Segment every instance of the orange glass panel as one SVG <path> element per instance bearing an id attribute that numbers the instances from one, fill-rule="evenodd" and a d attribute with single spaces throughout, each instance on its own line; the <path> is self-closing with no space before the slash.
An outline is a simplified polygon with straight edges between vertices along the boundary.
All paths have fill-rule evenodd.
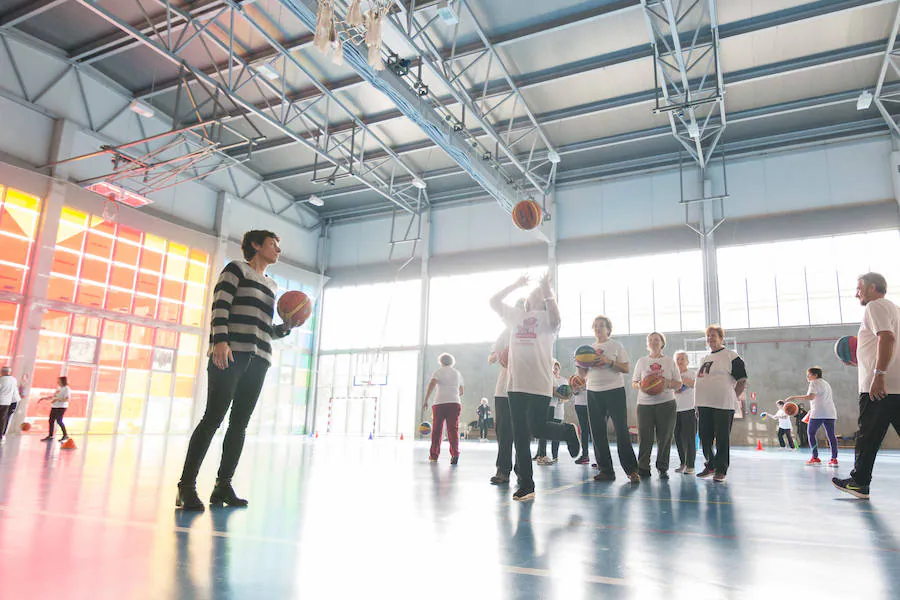
<path id="1" fill-rule="evenodd" d="M 175 393 L 173 394 L 177 397 L 192 397 L 194 388 L 194 377 L 182 376 L 176 376 Z"/>
<path id="2" fill-rule="evenodd" d="M 136 289 L 139 292 L 156 297 L 158 293 L 160 277 L 156 274 L 153 274 L 142 271 L 138 273 Z"/>
<path id="3" fill-rule="evenodd" d="M 51 273 L 58 274 L 69 276 L 73 278 L 77 276 L 79 260 L 79 255 L 58 250 L 54 252 L 54 256 L 51 268 Z"/>
<path id="4" fill-rule="evenodd" d="M 154 372 L 151 377 L 150 392 L 150 396 L 164 397 L 169 398 L 171 393 L 172 373 L 164 373 Z"/>
<path id="5" fill-rule="evenodd" d="M 139 231 L 139 230 L 121 225 L 119 225 L 117 232 L 117 238 L 130 241 L 140 245 L 143 237 L 143 232 Z"/>
<path id="6" fill-rule="evenodd" d="M 129 265 L 137 267 L 138 263 L 140 248 L 138 245 L 134 245 L 121 241 L 117 241 L 114 252 L 114 261 Z"/>
<path id="7" fill-rule="evenodd" d="M 7 329 L 0 329 L 0 355 L 4 356 L 8 356 L 12 348 L 13 330 Z"/>
<path id="8" fill-rule="evenodd" d="M 73 315 L 72 332 L 74 334 L 95 337 L 99 336 L 100 326 L 100 319 L 93 317 L 82 315 Z"/>
<path id="9" fill-rule="evenodd" d="M 23 267 L 16 267 L 4 264 L 0 264 L 0 290 L 9 291 L 17 293 L 22 293 L 25 272 Z"/>
<path id="10" fill-rule="evenodd" d="M 110 340 L 111 341 L 119 341 L 123 342 L 127 340 L 127 335 L 128 325 L 125 323 L 115 321 L 107 320 L 104 323 L 103 337 L 104 341 Z"/>
<path id="11" fill-rule="evenodd" d="M 65 414 L 67 421 L 70 419 L 83 419 L 86 415 L 86 410 L 88 393 L 84 391 L 76 391 L 73 389 L 70 395 L 69 405 Z M 83 427 L 83 423 L 73 423 L 68 425 L 68 429 L 71 433 L 77 427 Z"/>
<path id="12" fill-rule="evenodd" d="M 82 281 L 86 280 L 104 285 L 106 285 L 107 277 L 110 267 L 110 263 L 89 256 L 85 256 L 81 268 L 80 277 Z"/>
<path id="13" fill-rule="evenodd" d="M 148 348 L 129 346 L 127 357 L 126 366 L 130 369 L 149 369 L 151 365 L 152 350 Z"/>
<path id="14" fill-rule="evenodd" d="M 161 329 L 157 329 L 156 332 L 155 347 L 176 348 L 178 339 L 178 332 Z"/>
<path id="15" fill-rule="evenodd" d="M 182 323 L 189 326 L 198 327 L 202 326 L 204 321 L 204 310 L 200 308 L 185 306 L 182 315 Z"/>
<path id="16" fill-rule="evenodd" d="M 168 279 L 163 280 L 160 296 L 163 298 L 178 302 L 183 301 L 185 284 L 179 281 L 175 281 Z"/>
<path id="17" fill-rule="evenodd" d="M 55 390 L 57 386 L 57 379 L 60 375 L 61 365 L 36 362 L 35 365 L 32 378 L 32 389 L 51 390 Z"/>
<path id="18" fill-rule="evenodd" d="M 110 275 L 109 285 L 114 286 L 128 290 L 134 289 L 135 276 L 137 272 L 133 269 L 117 265 L 113 265 Z"/>
<path id="19" fill-rule="evenodd" d="M 88 366 L 75 366 L 69 365 L 66 371 L 69 386 L 74 391 L 78 390 L 83 391 L 90 391 L 94 367 Z"/>
<path id="20" fill-rule="evenodd" d="M 79 286 L 76 296 L 75 302 L 84 306 L 99 308 L 104 306 L 105 291 L 105 286 L 82 281 Z"/>
<path id="21" fill-rule="evenodd" d="M 208 264 L 209 260 L 209 255 L 205 252 L 199 249 L 191 248 L 189 254 L 190 260 L 205 264 Z"/>
<path id="22" fill-rule="evenodd" d="M 140 345 L 151 346 L 153 342 L 154 329 L 147 327 L 132 325 L 129 340 L 130 344 L 136 344 Z"/>
<path id="23" fill-rule="evenodd" d="M 95 231 L 89 231 L 84 250 L 85 254 L 102 258 L 109 259 L 112 253 L 113 239 L 100 234 Z"/>
<path id="24" fill-rule="evenodd" d="M 67 207 L 64 207 L 61 213 L 59 227 L 57 235 L 56 244 L 79 252 L 81 252 L 87 220 L 87 214 Z"/>
<path id="25" fill-rule="evenodd" d="M 180 315 L 181 304 L 176 302 L 170 302 L 162 299 L 159 304 L 157 319 L 174 323 L 177 323 Z"/>
<path id="26" fill-rule="evenodd" d="M 0 324 L 16 325 L 18 313 L 18 305 L 13 303 L 4 302 L 0 302 Z"/>
<path id="27" fill-rule="evenodd" d="M 28 241 L 12 237 L 0 231 L 0 248 L 2 248 L 2 252 L 0 252 L 0 259 L 19 265 L 28 266 L 29 251 L 31 243 Z"/>
<path id="28" fill-rule="evenodd" d="M 106 305 L 107 310 L 129 314 L 131 310 L 133 294 L 131 291 L 126 291 L 115 288 L 109 288 L 107 292 Z"/>
<path id="29" fill-rule="evenodd" d="M 8 198 L 0 211 L 0 231 L 7 232 L 12 234 L 26 237 L 31 240 L 34 240 L 39 213 L 33 210 L 16 205 Z"/>
<path id="30" fill-rule="evenodd" d="M 73 301 L 75 290 L 75 281 L 58 277 L 51 277 L 48 283 L 47 299 L 69 302 Z"/>
<path id="31" fill-rule="evenodd" d="M 101 343 L 99 362 L 100 365 L 114 367 L 121 367 L 127 347 L 125 344 L 117 343 L 104 340 Z"/>
<path id="32" fill-rule="evenodd" d="M 115 223 L 112 221 L 108 221 L 98 216 L 91 215 L 90 220 L 90 226 L 91 230 L 103 233 L 113 238 L 115 234 Z"/>
<path id="33" fill-rule="evenodd" d="M 132 311 L 134 315 L 143 317 L 154 318 L 156 313 L 156 308 L 157 302 L 155 298 L 149 298 L 145 296 L 135 295 L 134 300 L 134 307 Z"/>
<path id="34" fill-rule="evenodd" d="M 62 361 L 65 355 L 66 337 L 52 334 L 42 331 L 39 335 L 37 352 L 36 356 L 39 360 L 56 361 Z"/>
<path id="35" fill-rule="evenodd" d="M 99 368 L 95 391 L 99 392 L 112 393 L 116 393 L 119 391 L 119 387 L 122 371 L 119 369 L 109 369 Z"/>
<path id="36" fill-rule="evenodd" d="M 35 196 L 30 195 L 15 189 L 9 187 L 4 201 L 7 203 L 34 211 L 40 211 L 41 199 Z"/>
<path id="37" fill-rule="evenodd" d="M 69 322 L 71 314 L 59 311 L 47 311 L 42 316 L 41 325 L 41 329 L 45 331 L 50 331 L 60 333 L 68 333 Z"/>

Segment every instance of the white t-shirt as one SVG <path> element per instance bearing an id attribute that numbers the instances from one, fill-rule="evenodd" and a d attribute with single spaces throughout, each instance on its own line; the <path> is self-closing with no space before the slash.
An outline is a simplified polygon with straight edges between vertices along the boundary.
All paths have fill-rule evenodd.
<path id="1" fill-rule="evenodd" d="M 822 379 L 816 379 L 809 382 L 807 394 L 815 394 L 815 396 L 811 401 L 810 411 L 809 419 L 837 419 L 837 414 L 836 407 L 834 403 L 832 389 L 828 382 Z"/>
<path id="2" fill-rule="evenodd" d="M 509 329 L 507 328 L 499 335 L 492 347 L 491 352 L 497 355 L 498 359 L 496 364 L 500 367 L 500 370 L 495 387 L 495 397 L 508 398 L 507 384 L 508 386 L 508 369 L 500 364 L 499 359 L 499 354 L 509 347 Z"/>
<path id="3" fill-rule="evenodd" d="M 858 334 L 857 354 L 859 393 L 868 393 L 874 378 L 874 371 L 876 367 L 877 349 L 877 332 L 888 331 L 892 333 L 894 337 L 893 355 L 885 376 L 885 387 L 888 394 L 900 394 L 900 361 L 898 361 L 898 352 L 900 352 L 900 309 L 891 301 L 883 298 L 867 303 Z"/>
<path id="4" fill-rule="evenodd" d="M 683 384 L 679 390 L 675 390 L 676 406 L 677 412 L 692 410 L 694 410 L 694 388 Z M 679 374 L 678 379 L 682 379 L 685 377 L 692 379 L 696 382 L 696 370 L 688 369 L 684 372 Z"/>
<path id="5" fill-rule="evenodd" d="M 68 386 L 62 386 L 57 389 L 52 401 L 51 408 L 66 408 L 69 406 L 70 390 Z"/>
<path id="6" fill-rule="evenodd" d="M 552 397 L 550 403 L 550 407 L 554 409 L 554 413 L 553 418 L 561 420 L 564 420 L 565 408 L 565 402 L 558 398 Z M 554 389 L 558 388 L 560 385 L 567 384 L 567 381 L 561 377 L 554 377 Z"/>
<path id="7" fill-rule="evenodd" d="M 589 368 L 586 380 L 587 390 L 597 392 L 623 388 L 625 384 L 624 374 L 607 365 Z M 630 362 L 630 358 L 622 343 L 609 339 L 602 343 L 595 343 L 591 345 L 598 354 L 610 360 L 621 363 Z"/>
<path id="8" fill-rule="evenodd" d="M 436 392 L 434 400 L 434 404 L 460 403 L 459 388 L 464 383 L 461 373 L 454 368 L 447 366 L 442 366 L 432 374 L 432 380 L 437 380 Z"/>
<path id="9" fill-rule="evenodd" d="M 587 395 L 586 391 L 583 390 L 573 393 L 572 401 L 574 406 L 587 406 Z"/>
<path id="10" fill-rule="evenodd" d="M 695 386 L 695 406 L 700 407 L 708 407 L 734 411 L 739 404 L 734 388 L 736 381 L 747 377 L 745 366 L 743 361 L 737 353 L 727 348 L 723 348 L 705 356 L 698 371 Z"/>
<path id="11" fill-rule="evenodd" d="M 784 411 L 781 407 L 774 416 L 778 419 L 779 429 L 791 429 L 792 426 L 791 419 Z"/>
<path id="12" fill-rule="evenodd" d="M 552 350 L 556 329 L 551 325 L 549 311 L 529 311 L 504 305 L 503 318 L 511 332 L 510 337 L 508 392 L 529 393 L 542 396 L 552 396 L 553 382 L 552 369 L 553 365 Z"/>
<path id="13" fill-rule="evenodd" d="M 631 381 L 640 383 L 647 376 L 653 374 L 659 374 L 667 380 L 666 386 L 670 380 L 680 380 L 680 372 L 674 360 L 670 357 L 664 355 L 658 358 L 647 356 L 642 357 L 637 361 Z M 638 389 L 637 404 L 642 405 L 655 405 L 675 400 L 675 394 L 673 389 L 666 387 L 661 393 L 654 395 L 650 395 Z"/>
<path id="14" fill-rule="evenodd" d="M 0 376 L 0 406 L 5 406 L 20 402 L 21 400 L 18 390 L 18 384 L 15 378 L 10 375 L 5 376 Z"/>

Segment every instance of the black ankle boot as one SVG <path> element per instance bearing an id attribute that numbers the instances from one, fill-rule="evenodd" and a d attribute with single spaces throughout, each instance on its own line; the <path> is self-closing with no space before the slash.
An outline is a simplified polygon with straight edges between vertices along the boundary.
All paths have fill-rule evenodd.
<path id="1" fill-rule="evenodd" d="M 185 486 L 179 485 L 176 500 L 176 507 L 186 511 L 196 511 L 200 512 L 205 510 L 205 507 L 198 495 L 195 485 Z"/>
<path id="2" fill-rule="evenodd" d="M 244 507 L 248 506 L 248 501 L 237 496 L 232 487 L 230 481 L 219 481 L 218 479 L 210 497 L 210 505 L 220 505 L 225 504 L 234 507 Z"/>

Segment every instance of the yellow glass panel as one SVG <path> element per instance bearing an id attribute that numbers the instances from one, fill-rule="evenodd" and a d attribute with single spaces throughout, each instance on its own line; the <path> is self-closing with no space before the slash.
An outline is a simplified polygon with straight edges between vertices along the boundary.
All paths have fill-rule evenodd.
<path id="1" fill-rule="evenodd" d="M 169 242 L 169 253 L 177 255 L 177 256 L 186 258 L 188 255 L 188 248 L 184 245 L 173 242 Z"/>
<path id="2" fill-rule="evenodd" d="M 178 375 L 186 375 L 191 376 L 196 375 L 197 365 L 199 358 L 197 355 L 189 354 L 179 354 L 176 363 L 176 371 Z"/>
<path id="3" fill-rule="evenodd" d="M 201 286 L 188 284 L 184 298 L 184 303 L 198 307 L 205 305 L 205 287 Z"/>
<path id="4" fill-rule="evenodd" d="M 166 240 L 162 238 L 149 234 L 145 234 L 144 241 L 144 245 L 145 247 L 160 253 L 165 252 L 166 248 Z"/>
<path id="5" fill-rule="evenodd" d="M 124 391 L 124 395 L 129 396 L 144 398 L 146 394 L 150 371 L 133 369 L 127 369 L 125 378 Z"/>
<path id="6" fill-rule="evenodd" d="M 179 376 L 176 377 L 175 394 L 176 397 L 183 397 L 188 398 L 193 397 L 194 383 L 194 378 L 189 376 Z"/>
<path id="7" fill-rule="evenodd" d="M 150 396 L 163 397 L 170 397 L 171 392 L 172 374 L 170 373 L 162 373 L 154 372 L 151 378 L 150 391 Z"/>
<path id="8" fill-rule="evenodd" d="M 71 314 L 59 311 L 47 311 L 42 315 L 41 326 L 42 330 L 60 333 L 67 333 Z"/>
<path id="9" fill-rule="evenodd" d="M 96 434 L 113 434 L 116 414 L 120 398 L 118 394 L 112 393 L 95 393 L 93 399 L 91 421 L 89 433 Z"/>
<path id="10" fill-rule="evenodd" d="M 33 211 L 38 212 L 40 209 L 41 200 L 37 197 L 29 195 L 15 189 L 9 188 L 4 201 L 8 204 L 12 204 Z"/>
<path id="11" fill-rule="evenodd" d="M 146 399 L 143 397 L 131 397 L 127 396 L 122 399 L 122 403 L 118 433 L 137 434 L 141 432 L 142 415 Z"/>
<path id="12" fill-rule="evenodd" d="M 165 267 L 165 278 L 182 281 L 185 280 L 185 274 L 187 266 L 187 259 L 171 252 L 167 255 Z"/>
<path id="13" fill-rule="evenodd" d="M 204 264 L 199 264 L 192 261 L 189 263 L 188 270 L 187 281 L 197 284 L 205 285 L 207 276 L 207 266 Z"/>
<path id="14" fill-rule="evenodd" d="M 4 224 L 3 229 L 19 235 L 23 235 L 34 241 L 39 213 L 34 210 L 15 205 L 8 200 L 3 206 L 3 221 L 9 220 L 12 222 L 8 225 Z"/>
<path id="15" fill-rule="evenodd" d="M 67 207 L 62 209 L 56 241 L 57 244 L 80 252 L 87 222 L 87 214 Z"/>
<path id="16" fill-rule="evenodd" d="M 182 313 L 182 324 L 194 327 L 199 327 L 203 325 L 205 313 L 204 309 L 195 307 L 185 306 Z"/>
<path id="17" fill-rule="evenodd" d="M 178 348 L 179 354 L 198 354 L 199 350 L 199 346 L 200 336 L 196 335 L 183 333 L 181 334 Z"/>

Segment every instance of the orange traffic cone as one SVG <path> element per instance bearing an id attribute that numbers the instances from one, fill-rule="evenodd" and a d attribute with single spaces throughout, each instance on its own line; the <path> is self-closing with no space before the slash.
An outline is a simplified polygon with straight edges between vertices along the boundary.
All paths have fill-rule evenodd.
<path id="1" fill-rule="evenodd" d="M 758 439 L 757 443 L 756 450 L 761 451 L 763 450 L 763 448 L 761 440 Z"/>
<path id="2" fill-rule="evenodd" d="M 63 449 L 76 449 L 77 447 L 73 439 L 71 437 L 64 442 L 59 446 Z"/>
<path id="3" fill-rule="evenodd" d="M 401 432 L 399 437 L 400 441 L 403 441 L 404 440 L 404 436 L 402 432 Z"/>
<path id="4" fill-rule="evenodd" d="M 315 434 L 315 435 L 316 440 L 319 436 L 318 431 L 316 431 Z"/>

